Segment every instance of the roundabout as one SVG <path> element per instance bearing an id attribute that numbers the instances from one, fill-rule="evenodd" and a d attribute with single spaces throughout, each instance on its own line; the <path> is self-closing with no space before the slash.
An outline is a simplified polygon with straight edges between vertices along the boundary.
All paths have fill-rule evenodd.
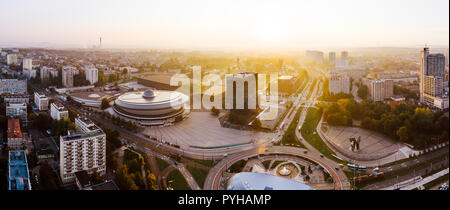
<path id="1" fill-rule="evenodd" d="M 330 175 L 334 182 L 334 189 L 341 190 L 349 188 L 349 184 L 344 173 L 340 170 L 336 170 L 333 166 L 333 162 L 327 159 L 323 159 L 310 155 L 304 153 L 304 149 L 289 147 L 277 146 L 273 146 L 264 151 L 257 149 L 248 151 L 244 153 L 237 154 L 231 155 L 223 159 L 211 169 L 206 179 L 204 187 L 207 190 L 216 190 L 225 189 L 224 183 L 227 183 L 223 175 L 227 173 L 227 169 L 235 163 L 241 160 L 260 157 L 262 155 L 288 155 L 305 159 L 314 163 L 321 167 L 326 172 Z M 283 170 L 282 166 L 279 170 Z M 286 172 L 287 169 L 283 171 Z"/>

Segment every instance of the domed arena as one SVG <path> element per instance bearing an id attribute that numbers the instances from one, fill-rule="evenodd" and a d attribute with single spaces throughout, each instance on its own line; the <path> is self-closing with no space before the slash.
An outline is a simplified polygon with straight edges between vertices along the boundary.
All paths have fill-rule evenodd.
<path id="1" fill-rule="evenodd" d="M 180 120 L 186 117 L 188 114 L 184 108 L 185 103 L 189 103 L 189 97 L 179 92 L 173 91 L 153 90 L 149 89 L 144 91 L 131 92 L 123 94 L 116 99 L 113 107 L 115 112 L 123 117 L 129 118 L 138 121 L 142 125 L 166 125 Z"/>

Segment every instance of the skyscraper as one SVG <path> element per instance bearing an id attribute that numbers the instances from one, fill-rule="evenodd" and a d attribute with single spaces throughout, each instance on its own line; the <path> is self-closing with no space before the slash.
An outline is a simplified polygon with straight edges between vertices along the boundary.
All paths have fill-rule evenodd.
<path id="1" fill-rule="evenodd" d="M 91 85 L 97 82 L 98 80 L 98 69 L 96 68 L 92 65 L 90 66 L 86 66 L 85 71 L 86 80 L 88 80 L 89 81 Z"/>
<path id="2" fill-rule="evenodd" d="M 331 66 L 335 66 L 336 64 L 336 53 L 334 52 L 329 52 L 329 65 Z"/>
<path id="3" fill-rule="evenodd" d="M 437 98 L 441 98 L 437 101 L 441 101 L 442 98 L 446 98 L 447 104 L 446 106 L 448 107 L 448 97 L 443 96 L 444 90 L 443 84 L 445 73 L 445 56 L 442 54 L 429 54 L 429 48 L 425 47 L 421 52 L 420 78 L 420 102 L 426 104 L 430 106 L 435 106 L 439 108 L 445 108 L 444 104 L 436 104 L 435 102 Z"/>
<path id="4" fill-rule="evenodd" d="M 74 86 L 73 81 L 73 77 L 75 73 L 75 67 L 71 66 L 64 66 L 62 69 L 62 83 L 64 87 L 72 87 Z"/>

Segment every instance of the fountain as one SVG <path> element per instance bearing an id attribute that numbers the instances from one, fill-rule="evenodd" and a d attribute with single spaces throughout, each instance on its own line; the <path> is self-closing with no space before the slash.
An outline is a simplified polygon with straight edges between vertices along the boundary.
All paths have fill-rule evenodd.
<path id="1" fill-rule="evenodd" d="M 285 176 L 289 176 L 291 174 L 291 170 L 289 169 L 285 166 L 279 171 L 279 173 L 280 175 Z"/>

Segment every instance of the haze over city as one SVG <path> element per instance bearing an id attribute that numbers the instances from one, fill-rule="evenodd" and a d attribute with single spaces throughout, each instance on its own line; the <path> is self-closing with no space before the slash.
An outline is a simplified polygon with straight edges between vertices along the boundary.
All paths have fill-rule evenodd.
<path id="1" fill-rule="evenodd" d="M 103 37 L 103 48 L 110 48 L 194 49 L 299 49 L 314 48 L 318 49 L 362 47 L 417 47 L 426 44 L 437 47 L 448 47 L 449 28 L 449 2 L 445 0 L 422 1 L 418 0 L 381 0 L 377 1 L 371 0 L 354 1 L 350 0 L 337 1 L 331 0 L 303 1 L 258 1 L 254 0 L 244 1 L 209 1 L 205 0 L 185 1 L 178 0 L 158 1 L 114 1 L 98 0 L 64 1 L 48 0 L 38 1 L 26 0 L 14 1 L 0 0 L 0 25 L 2 29 L 0 35 L 0 47 L 46 47 L 69 48 L 89 48 L 98 43 L 99 37 Z"/>

